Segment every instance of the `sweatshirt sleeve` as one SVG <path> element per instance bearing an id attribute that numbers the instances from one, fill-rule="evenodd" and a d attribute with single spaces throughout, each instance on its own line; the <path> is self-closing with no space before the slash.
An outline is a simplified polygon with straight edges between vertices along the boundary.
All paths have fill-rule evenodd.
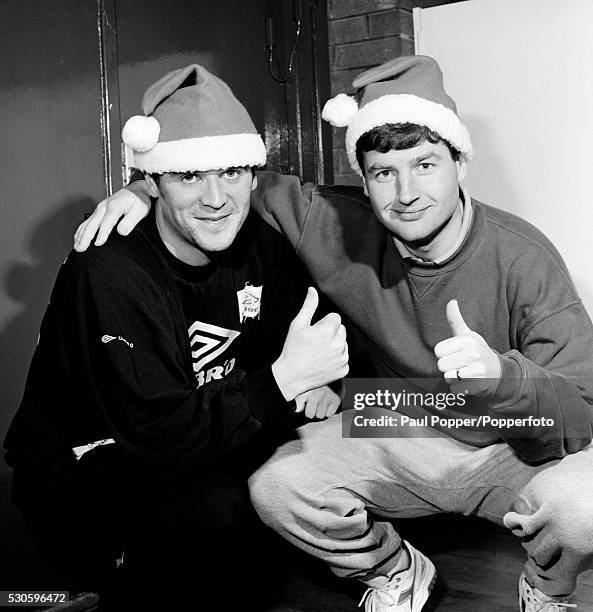
<path id="1" fill-rule="evenodd" d="M 283 175 L 271 172 L 258 172 L 258 187 L 251 195 L 251 205 L 266 222 L 284 235 L 298 253 L 302 236 L 311 210 L 313 185 L 309 184 L 302 185 L 298 177 Z"/>
<path id="2" fill-rule="evenodd" d="M 525 424 L 508 430 L 501 430 L 501 436 L 525 458 L 536 461 L 558 458 L 579 451 L 593 440 L 593 325 L 574 288 L 562 261 L 555 251 L 541 252 L 532 258 L 527 252 L 511 273 L 509 281 L 509 294 L 511 298 L 511 330 L 515 330 L 515 347 L 500 356 L 502 368 L 501 380 L 491 407 L 496 416 L 526 419 Z"/>
<path id="3" fill-rule="evenodd" d="M 37 375 L 30 373 L 28 404 L 24 409 L 31 415 L 45 409 L 38 389 L 45 387 L 46 394 L 61 393 L 60 415 L 54 415 L 68 431 L 69 447 L 109 437 L 136 458 L 163 466 L 191 467 L 216 459 L 239 448 L 250 440 L 267 420 L 291 413 L 293 408 L 284 398 L 275 381 L 269 363 L 248 373 L 237 367 L 221 380 L 213 380 L 197 389 L 182 313 L 169 285 L 160 281 L 148 261 L 117 261 L 117 257 L 104 258 L 106 251 L 94 249 L 83 255 L 72 254 L 61 269 L 44 322 L 37 352 Z"/>

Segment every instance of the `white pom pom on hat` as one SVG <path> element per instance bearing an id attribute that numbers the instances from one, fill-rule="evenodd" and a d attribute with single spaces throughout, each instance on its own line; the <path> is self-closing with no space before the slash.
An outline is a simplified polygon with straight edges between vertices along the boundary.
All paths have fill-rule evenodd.
<path id="1" fill-rule="evenodd" d="M 122 131 L 122 141 L 129 147 L 135 151 L 140 152 L 150 151 L 158 142 L 160 133 L 160 125 L 157 119 L 151 116 L 136 115 L 127 120 Z"/>
<path id="2" fill-rule="evenodd" d="M 322 112 L 322 118 L 330 123 L 333 127 L 344 127 L 348 125 L 359 109 L 357 101 L 353 97 L 343 93 L 339 93 L 333 98 L 327 101 Z"/>

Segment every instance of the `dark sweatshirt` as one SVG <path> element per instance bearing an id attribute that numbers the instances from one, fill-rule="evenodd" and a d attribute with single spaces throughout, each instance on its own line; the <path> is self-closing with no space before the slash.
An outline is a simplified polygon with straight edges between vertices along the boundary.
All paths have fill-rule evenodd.
<path id="1" fill-rule="evenodd" d="M 562 259 L 550 241 L 536 228 L 514 215 L 473 200 L 473 225 L 457 254 L 441 265 L 427 266 L 402 258 L 386 228 L 378 221 L 360 187 L 301 185 L 297 178 L 262 172 L 251 204 L 268 223 L 285 233 L 321 291 L 325 293 L 350 321 L 349 343 L 353 351 L 356 338 L 375 377 L 442 378 L 433 350 L 436 344 L 452 335 L 445 316 L 446 303 L 457 298 L 464 320 L 501 356 L 502 376 L 497 391 L 487 404 L 490 415 L 507 417 L 528 415 L 553 419 L 554 427 L 533 425 L 505 430 L 446 429 L 447 434 L 469 444 L 483 446 L 504 438 L 523 457 L 536 462 L 578 451 L 591 441 L 593 418 L 593 328 Z M 425 416 L 419 407 L 416 416 Z"/>
<path id="2" fill-rule="evenodd" d="M 306 291 L 306 276 L 288 242 L 251 212 L 231 248 L 206 267 L 192 267 L 171 256 L 160 239 L 152 212 L 127 238 L 114 234 L 104 247 L 92 247 L 85 253 L 72 252 L 61 267 L 41 328 L 40 337 L 29 372 L 22 402 L 6 437 L 7 462 L 40 471 L 72 459 L 72 448 L 111 438 L 132 460 L 167 469 L 190 469 L 219 460 L 248 444 L 265 423 L 293 413 L 294 404 L 286 402 L 274 379 L 270 367 L 281 351 L 289 323 L 302 305 Z"/>

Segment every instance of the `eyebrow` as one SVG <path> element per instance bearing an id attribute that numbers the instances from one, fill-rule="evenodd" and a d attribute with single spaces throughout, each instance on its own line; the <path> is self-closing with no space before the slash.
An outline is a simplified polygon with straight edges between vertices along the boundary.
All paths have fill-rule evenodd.
<path id="1" fill-rule="evenodd" d="M 422 154 L 411 160 L 411 165 L 413 165 L 424 162 L 431 159 L 438 160 L 442 160 L 443 158 L 439 153 L 435 152 L 426 152 L 428 153 Z M 383 165 L 375 163 L 368 167 L 368 171 L 374 171 L 391 170 L 396 168 L 392 165 Z"/>
<path id="2" fill-rule="evenodd" d="M 368 171 L 384 170 L 389 169 L 393 169 L 395 168 L 391 165 L 381 165 L 373 163 L 372 165 L 368 167 Z"/>
<path id="3" fill-rule="evenodd" d="M 431 152 L 424 154 L 417 157 L 412 161 L 415 163 L 419 163 L 432 159 L 438 160 L 442 160 L 442 156 L 439 153 L 435 152 Z"/>

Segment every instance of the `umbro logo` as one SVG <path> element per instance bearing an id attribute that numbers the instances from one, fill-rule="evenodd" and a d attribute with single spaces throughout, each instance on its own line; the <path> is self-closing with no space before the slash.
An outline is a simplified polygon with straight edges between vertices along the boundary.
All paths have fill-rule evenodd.
<path id="1" fill-rule="evenodd" d="M 207 364 L 223 353 L 240 334 L 238 331 L 224 328 L 199 321 L 195 321 L 188 330 L 194 371 L 198 374 L 204 367 Z"/>
<path id="2" fill-rule="evenodd" d="M 114 340 L 118 340 L 123 342 L 129 346 L 131 349 L 135 345 L 131 342 L 130 342 L 121 336 L 112 336 L 106 334 L 102 336 L 101 341 L 106 344 Z"/>

